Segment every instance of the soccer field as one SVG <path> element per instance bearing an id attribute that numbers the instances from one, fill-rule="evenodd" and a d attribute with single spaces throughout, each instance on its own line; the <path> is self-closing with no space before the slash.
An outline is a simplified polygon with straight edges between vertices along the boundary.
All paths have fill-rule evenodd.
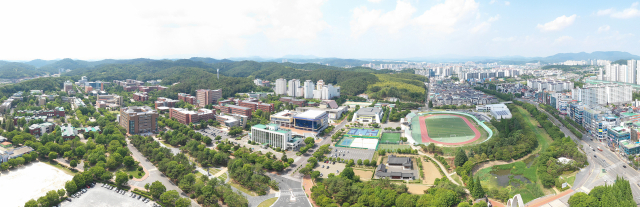
<path id="1" fill-rule="evenodd" d="M 455 138 L 453 139 L 469 136 L 475 136 L 474 132 L 468 126 L 463 119 L 455 116 L 443 115 L 439 115 L 435 116 L 432 116 L 425 119 L 425 123 L 427 127 L 428 135 L 431 138 Z"/>
<path id="2" fill-rule="evenodd" d="M 381 144 L 398 144 L 400 141 L 401 134 L 399 133 L 383 133 L 381 138 L 380 141 Z"/>

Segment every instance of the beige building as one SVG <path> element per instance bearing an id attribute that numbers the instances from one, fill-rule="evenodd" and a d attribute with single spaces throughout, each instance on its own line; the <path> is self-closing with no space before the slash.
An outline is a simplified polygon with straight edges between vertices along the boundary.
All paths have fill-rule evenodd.
<path id="1" fill-rule="evenodd" d="M 120 110 L 120 116 L 119 121 L 120 125 L 126 129 L 128 134 L 135 134 L 156 132 L 158 129 L 157 120 L 158 116 L 158 112 L 151 108 L 152 107 L 144 106 L 140 107 L 136 106 L 126 107 Z"/>
<path id="2" fill-rule="evenodd" d="M 216 103 L 218 99 L 222 98 L 222 93 L 221 89 L 214 90 L 204 89 L 198 89 L 200 90 L 196 90 L 197 104 L 198 107 L 204 107 L 207 105 L 211 104 Z"/>

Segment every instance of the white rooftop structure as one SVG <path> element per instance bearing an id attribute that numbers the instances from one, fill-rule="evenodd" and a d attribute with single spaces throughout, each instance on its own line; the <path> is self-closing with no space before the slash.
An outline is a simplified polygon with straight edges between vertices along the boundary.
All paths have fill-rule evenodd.
<path id="1" fill-rule="evenodd" d="M 326 114 L 326 112 L 325 111 L 317 110 L 307 110 L 307 111 L 300 113 L 294 116 L 297 118 L 315 119 L 322 116 Z"/>

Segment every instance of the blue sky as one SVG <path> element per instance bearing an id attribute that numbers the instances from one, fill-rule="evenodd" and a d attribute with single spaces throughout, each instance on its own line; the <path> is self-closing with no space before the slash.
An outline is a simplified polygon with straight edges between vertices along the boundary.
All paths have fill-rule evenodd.
<path id="1" fill-rule="evenodd" d="M 275 58 L 287 55 L 312 55 L 320 57 L 392 59 L 397 58 L 451 56 L 547 56 L 563 52 L 624 51 L 640 55 L 640 14 L 638 1 L 514 1 L 492 0 L 405 0 L 401 1 L 383 0 L 314 0 L 294 1 L 272 0 L 218 1 L 156 1 L 117 1 L 99 2 L 83 1 L 4 1 L 0 3 L 0 48 L 0 59 L 13 60 L 72 58 L 82 59 L 129 58 L 186 58 L 195 56 L 221 58 L 258 56 Z"/>

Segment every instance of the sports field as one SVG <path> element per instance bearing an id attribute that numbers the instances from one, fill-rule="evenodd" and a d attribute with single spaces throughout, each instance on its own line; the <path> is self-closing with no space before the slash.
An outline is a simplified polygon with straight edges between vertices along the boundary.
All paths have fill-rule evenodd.
<path id="1" fill-rule="evenodd" d="M 378 145 L 378 149 L 376 150 L 392 150 L 405 149 L 409 149 L 411 148 L 410 145 L 406 145 L 390 144 L 382 144 L 382 143 Z"/>
<path id="2" fill-rule="evenodd" d="M 439 115 L 435 116 L 432 116 L 425 118 L 425 123 L 427 127 L 429 138 L 451 138 L 469 136 L 474 136 L 475 134 L 462 118 L 456 116 L 446 115 Z"/>
<path id="3" fill-rule="evenodd" d="M 398 144 L 400 141 L 401 134 L 399 133 L 384 133 L 383 132 L 382 137 L 380 140 L 380 144 Z"/>
<path id="4" fill-rule="evenodd" d="M 465 116 L 453 114 L 431 114 L 424 116 L 417 116 L 412 119 L 412 135 L 416 141 L 424 143 L 433 143 L 447 145 L 459 145 L 471 143 L 479 139 L 481 135 L 480 131 L 475 127 L 471 121 Z"/>

